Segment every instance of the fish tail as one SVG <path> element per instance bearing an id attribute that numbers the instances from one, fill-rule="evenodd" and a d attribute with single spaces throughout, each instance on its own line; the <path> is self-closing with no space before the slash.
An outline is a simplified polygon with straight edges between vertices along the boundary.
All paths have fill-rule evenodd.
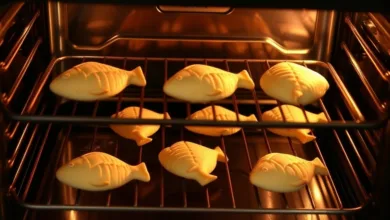
<path id="1" fill-rule="evenodd" d="M 323 113 L 324 112 L 320 113 L 317 115 L 319 123 L 320 122 L 328 122 L 328 120 L 325 114 Z"/>
<path id="2" fill-rule="evenodd" d="M 138 180 L 145 182 L 149 182 L 150 180 L 150 175 L 147 168 L 145 163 L 143 162 L 135 166 L 132 166 L 133 177 Z"/>
<path id="3" fill-rule="evenodd" d="M 139 66 L 134 69 L 130 71 L 129 72 L 129 76 L 130 76 L 128 81 L 128 85 L 133 84 L 139 86 L 146 86 L 147 83 L 142 69 L 140 66 Z"/>
<path id="4" fill-rule="evenodd" d="M 251 114 L 251 115 L 247 117 L 247 121 L 251 121 L 256 122 L 258 121 L 255 115 L 253 114 Z"/>
<path id="5" fill-rule="evenodd" d="M 202 171 L 199 171 L 199 176 L 197 180 L 198 181 L 200 185 L 204 186 L 210 183 L 211 182 L 215 181 L 218 177 L 214 175 L 208 174 Z"/>
<path id="6" fill-rule="evenodd" d="M 316 139 L 317 138 L 313 135 L 307 134 L 303 132 L 298 132 L 296 137 L 297 137 L 298 140 L 303 144 L 305 144 L 312 141 Z"/>
<path id="7" fill-rule="evenodd" d="M 165 119 L 170 120 L 171 120 L 171 118 L 168 112 L 163 113 L 165 114 Z"/>
<path id="8" fill-rule="evenodd" d="M 238 78 L 239 78 L 237 87 L 240 88 L 242 88 L 252 90 L 255 88 L 255 85 L 252 79 L 247 71 L 248 70 L 243 70 L 239 73 L 238 74 Z"/>
<path id="9" fill-rule="evenodd" d="M 214 149 L 218 154 L 217 161 L 222 162 L 228 162 L 229 159 L 227 157 L 224 153 L 219 146 L 215 147 Z"/>
<path id="10" fill-rule="evenodd" d="M 140 139 L 140 138 L 136 140 L 137 146 L 142 146 L 151 142 L 152 140 L 152 138 L 144 138 Z"/>
<path id="11" fill-rule="evenodd" d="M 137 144 L 137 146 L 142 146 L 152 141 L 152 138 L 146 137 L 143 135 L 137 130 L 136 130 L 132 132 L 135 137 L 136 138 L 134 138 Z"/>
<path id="12" fill-rule="evenodd" d="M 315 166 L 315 171 L 314 169 L 315 174 L 323 175 L 327 175 L 329 174 L 328 170 L 322 162 L 317 156 L 315 159 L 311 161 L 314 166 Z"/>

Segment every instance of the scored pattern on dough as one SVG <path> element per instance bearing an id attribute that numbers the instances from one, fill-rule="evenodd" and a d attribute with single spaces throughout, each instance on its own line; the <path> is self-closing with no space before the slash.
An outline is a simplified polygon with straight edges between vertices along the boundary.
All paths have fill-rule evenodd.
<path id="1" fill-rule="evenodd" d="M 177 143 L 170 147 L 171 151 L 171 155 L 172 157 L 176 157 L 176 161 L 178 161 L 182 159 L 186 160 L 190 159 L 189 160 L 192 166 L 197 166 L 198 164 L 198 162 L 190 147 L 188 146 L 186 142 L 182 141 L 184 142 L 181 142 Z M 181 146 L 182 144 L 180 143 L 183 143 L 186 148 L 184 150 Z M 173 164 L 174 163 L 170 164 L 173 165 Z M 185 150 L 186 149 L 188 150 Z"/>
<path id="2" fill-rule="evenodd" d="M 293 73 L 292 75 L 294 76 L 295 80 L 295 86 L 299 88 L 297 89 L 300 89 L 300 91 L 304 91 L 302 90 L 302 86 L 297 73 L 294 68 L 289 64 L 291 63 L 287 63 L 290 68 L 292 73 Z M 296 101 L 298 102 L 298 98 Z"/>

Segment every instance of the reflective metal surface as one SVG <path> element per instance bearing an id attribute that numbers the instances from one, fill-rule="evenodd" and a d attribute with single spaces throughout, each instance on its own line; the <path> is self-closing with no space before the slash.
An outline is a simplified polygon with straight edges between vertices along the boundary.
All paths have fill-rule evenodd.
<path id="1" fill-rule="evenodd" d="M 246 58 L 262 58 L 317 59 L 326 61 L 329 57 L 334 27 L 335 13 L 331 11 L 301 10 L 283 10 L 235 8 L 224 14 L 219 12 L 213 13 L 207 12 L 187 13 L 167 12 L 162 12 L 161 7 L 145 6 L 117 5 L 60 3 L 50 2 L 49 7 L 52 52 L 59 56 L 63 55 L 92 53 L 97 56 L 106 54 L 122 56 L 129 54 L 140 56 L 175 56 L 206 57 L 210 56 L 215 57 Z"/>

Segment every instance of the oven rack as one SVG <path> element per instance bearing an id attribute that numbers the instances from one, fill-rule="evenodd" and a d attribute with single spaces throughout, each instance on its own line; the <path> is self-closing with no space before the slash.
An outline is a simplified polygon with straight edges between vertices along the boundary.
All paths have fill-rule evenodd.
<path id="1" fill-rule="evenodd" d="M 53 172 L 64 158 L 68 158 L 68 142 L 76 143 L 79 135 L 85 135 L 84 129 L 89 129 L 85 138 L 91 141 L 87 151 L 76 145 L 72 151 L 85 152 L 95 150 L 95 143 L 108 135 L 114 144 L 110 149 L 116 149 L 111 154 L 125 160 L 129 154 L 139 155 L 132 164 L 141 162 L 147 157 L 157 158 L 157 153 L 147 153 L 149 149 L 161 149 L 167 147 L 172 141 L 187 140 L 190 132 L 186 131 L 182 125 L 194 125 L 189 121 L 185 120 L 181 123 L 172 124 L 171 128 L 162 125 L 159 133 L 154 135 L 153 146 L 137 147 L 130 141 L 123 142 L 111 132 L 107 134 L 104 129 L 108 124 L 101 123 L 96 124 L 58 123 L 48 120 L 47 123 L 32 123 L 32 121 L 27 122 L 24 128 L 31 131 L 31 138 L 27 137 L 30 132 L 23 132 L 18 145 L 9 161 L 10 166 L 17 165 L 12 162 L 23 154 L 22 160 L 18 164 L 17 172 L 13 178 L 9 187 L 9 193 L 12 199 L 21 206 L 29 210 L 67 210 L 118 211 L 137 212 L 141 211 L 156 212 L 205 212 L 228 213 L 287 214 L 350 214 L 360 211 L 370 204 L 370 199 L 345 148 L 343 141 L 335 128 L 328 133 L 334 138 L 334 143 L 325 143 L 315 140 L 310 144 L 315 153 L 324 163 L 328 167 L 327 162 L 335 158 L 326 158 L 320 149 L 329 145 L 334 145 L 334 153 L 339 153 L 344 168 L 342 174 L 332 171 L 330 177 L 315 177 L 315 185 L 308 186 L 295 195 L 289 194 L 272 194 L 281 203 L 275 207 L 266 206 L 267 202 L 257 198 L 256 207 L 238 206 L 238 196 L 234 186 L 237 177 L 233 168 L 234 164 L 224 163 L 220 168 L 221 179 L 226 179 L 224 189 L 231 203 L 222 207 L 214 207 L 210 198 L 211 188 L 204 187 L 206 203 L 201 207 L 191 206 L 189 196 L 184 187 L 182 192 L 183 204 L 179 207 L 166 204 L 165 190 L 174 182 L 164 183 L 164 178 L 170 175 L 159 166 L 152 170 L 160 175 L 151 174 L 156 182 L 159 193 L 159 204 L 150 206 L 139 205 L 141 183 L 137 182 L 127 187 L 133 187 L 134 203 L 123 205 L 111 204 L 111 200 L 116 190 L 109 192 L 104 204 L 95 205 L 90 201 L 85 204 L 80 204 L 87 192 L 78 190 L 72 203 L 53 202 L 53 194 L 58 193 L 51 185 L 56 182 Z M 48 108 L 54 102 L 48 95 L 40 100 L 40 104 L 37 108 L 38 116 L 51 115 L 53 119 L 59 117 L 60 112 L 67 112 L 63 119 L 71 119 L 86 107 L 89 115 L 80 117 L 95 119 L 101 110 L 108 116 L 113 112 L 107 113 L 109 104 L 114 107 L 114 112 L 118 113 L 124 106 L 137 104 L 142 109 L 149 105 L 160 106 L 162 114 L 179 105 L 184 106 L 184 113 L 187 117 L 198 106 L 174 100 L 168 101 L 168 97 L 161 93 L 162 98 L 147 96 L 146 88 L 133 88 L 139 92 L 139 98 L 132 98 L 126 94 L 138 94 L 131 91 L 125 91 L 116 98 L 106 101 L 88 103 L 89 108 L 83 102 L 71 102 L 63 104 L 58 97 L 54 107 Z M 245 126 L 233 139 L 229 137 L 211 138 L 218 141 L 219 145 L 231 161 L 240 154 L 232 151 L 231 140 L 242 145 L 241 155 L 245 155 L 247 166 L 250 171 L 255 161 L 254 144 L 261 142 L 261 152 L 278 152 L 282 151 L 309 159 L 314 157 L 302 153 L 304 146 L 296 143 L 290 138 L 280 138 L 287 141 L 279 148 L 279 140 L 265 129 L 253 129 L 261 127 L 261 122 L 258 126 Z M 140 58 L 124 59 L 108 57 L 74 57 L 62 59 L 74 59 L 78 62 L 89 59 L 98 59 L 108 63 L 110 59 L 122 62 L 138 61 L 144 64 L 144 72 L 147 78 L 158 76 L 153 70 L 157 66 L 154 62 L 160 62 L 165 69 L 164 79 L 168 77 L 167 71 L 169 62 L 178 62 L 181 67 L 192 62 L 203 62 L 209 64 L 215 62 L 221 65 L 228 65 L 226 69 L 234 71 L 236 67 L 230 63 L 235 60 L 210 59 L 206 60 L 198 59 L 182 59 Z M 281 103 L 258 94 L 258 90 L 251 93 L 253 101 L 241 99 L 249 94 L 234 94 L 231 99 L 220 103 L 216 102 L 210 105 L 219 104 L 223 105 L 230 104 L 237 115 L 242 106 L 254 108 L 253 113 L 260 119 L 264 107 L 280 106 Z M 340 197 L 344 193 L 349 194 L 344 186 L 340 186 L 340 181 L 350 181 L 347 186 L 352 186 L 356 200 L 355 205 L 345 205 Z M 328 110 L 335 107 L 328 105 L 321 99 L 317 108 L 322 110 L 330 121 L 336 117 L 342 121 L 347 116 L 332 117 Z M 320 193 L 328 196 L 332 202 L 328 204 L 323 203 L 317 206 L 316 199 Z M 35 176 L 39 173 L 44 173 L 42 180 L 50 184 L 38 183 L 40 189 L 33 191 L 33 183 L 40 180 Z M 328 64 L 316 61 L 301 61 L 308 65 L 332 67 Z M 42 164 L 42 155 L 52 150 L 49 164 Z M 195 141 L 199 143 L 207 143 L 210 139 L 203 136 L 195 136 Z M 62 137 L 54 142 L 59 144 L 54 147 L 49 145 L 49 140 L 58 135 Z M 290 202 L 296 199 L 305 201 L 303 207 L 298 207 Z M 336 108 L 342 107 L 348 110 L 348 103 L 341 97 L 340 105 Z M 280 61 L 268 60 L 262 60 L 267 69 L 269 65 Z M 131 151 L 119 155 L 118 151 L 132 146 Z M 320 127 L 310 125 L 313 133 L 320 133 Z M 37 190 L 37 200 L 32 200 L 27 198 Z M 249 61 L 237 60 L 238 64 L 250 65 Z M 342 180 L 347 172 L 352 180 Z M 212 121 L 211 125 L 218 126 L 225 124 Z M 359 166 L 367 167 L 363 160 Z M 254 142 L 250 141 L 254 136 L 258 139 Z M 361 158 L 360 152 L 356 152 L 356 156 Z M 284 122 L 278 126 L 287 127 Z M 253 76 L 253 68 L 248 68 Z M 27 172 L 22 170 L 28 165 Z M 177 129 L 170 133 L 168 129 Z M 16 128 L 9 127 L 9 132 Z M 184 181 L 183 185 L 187 185 L 188 181 Z M 42 165 L 45 170 L 39 170 Z M 353 115 L 350 110 L 347 114 Z M 354 140 L 349 139 L 352 145 Z M 135 123 L 141 122 L 134 119 Z M 27 141 L 27 146 L 22 145 Z"/>
<path id="2" fill-rule="evenodd" d="M 50 63 L 45 72 L 40 74 L 38 78 L 38 82 L 31 92 L 23 109 L 18 114 L 7 107 L 10 101 L 5 93 L 1 102 L 1 106 L 6 116 L 17 123 L 22 122 L 45 123 L 77 123 L 100 124 L 149 124 L 172 125 L 197 125 L 220 126 L 255 127 L 262 128 L 266 127 L 305 128 L 362 128 L 362 129 L 382 127 L 387 121 L 387 113 L 382 109 L 375 120 L 366 120 L 359 108 L 354 99 L 348 91 L 339 75 L 330 63 L 313 60 L 283 60 L 249 59 L 245 60 L 239 59 L 212 59 L 190 58 L 168 58 L 146 57 L 79 56 L 63 56 L 65 57 L 54 58 Z M 345 104 L 352 116 L 351 120 L 331 120 L 327 123 L 264 122 L 258 119 L 260 122 L 222 121 L 187 120 L 184 118 L 173 118 L 170 120 L 112 118 L 108 115 L 100 115 L 95 117 L 76 115 L 72 116 L 66 115 L 40 115 L 35 112 L 43 96 L 49 94 L 54 97 L 48 89 L 48 84 L 53 77 L 58 73 L 58 68 L 62 68 L 62 71 L 71 67 L 66 62 L 80 63 L 88 60 L 92 60 L 104 63 L 115 62 L 117 67 L 125 69 L 131 69 L 137 66 L 141 66 L 146 73 L 155 63 L 160 63 L 161 69 L 151 77 L 147 78 L 148 82 L 154 78 L 158 74 L 162 74 L 161 82 L 158 86 L 161 90 L 156 89 L 149 94 L 147 84 L 146 89 L 140 88 L 127 88 L 120 94 L 114 97 L 97 102 L 119 102 L 122 100 L 130 101 L 132 100 L 143 99 L 154 102 L 158 101 L 175 102 L 183 102 L 181 101 L 172 99 L 163 95 L 158 96 L 152 94 L 162 94 L 163 82 L 167 80 L 169 76 L 175 73 L 169 68 L 173 63 L 182 65 L 182 68 L 191 63 L 218 64 L 220 68 L 230 71 L 232 65 L 238 65 L 248 70 L 256 85 L 256 89 L 251 93 L 246 93 L 253 98 L 251 99 L 240 100 L 236 94 L 230 97 L 220 101 L 216 101 L 209 104 L 222 104 L 227 103 L 260 105 L 262 100 L 267 103 L 280 103 L 275 100 L 265 95 L 258 86 L 261 74 L 265 72 L 271 66 L 283 61 L 287 61 L 297 63 L 320 72 L 326 77 L 331 86 L 330 90 L 337 88 L 337 92 L 332 95 L 340 94 Z M 258 72 L 253 70 L 253 66 L 262 66 L 264 69 Z M 126 66 L 126 64 L 131 62 L 135 62 L 139 65 Z M 14 87 L 16 91 L 20 80 Z M 8 104 L 3 101 L 8 99 Z M 318 103 L 322 102 L 321 98 Z M 134 95 L 138 93 L 138 97 Z"/>
<path id="3" fill-rule="evenodd" d="M 25 156 L 18 166 L 24 167 L 28 162 L 29 168 L 25 171 L 18 171 L 12 180 L 9 189 L 9 193 L 12 199 L 28 210 L 27 214 L 34 211 L 45 210 L 99 211 L 148 212 L 191 212 L 214 213 L 296 214 L 350 214 L 360 211 L 369 204 L 369 197 L 357 175 L 355 169 L 345 151 L 343 143 L 335 130 L 331 133 L 335 141 L 335 153 L 340 152 L 348 170 L 343 170 L 342 174 L 330 170 L 330 177 L 323 177 L 317 176 L 308 186 L 296 193 L 288 193 L 284 194 L 274 193 L 269 194 L 253 186 L 257 204 L 251 207 L 239 206 L 240 197 L 238 191 L 243 192 L 242 188 L 233 188 L 237 178 L 237 170 L 232 163 L 227 162 L 220 166 L 218 175 L 224 185 L 226 198 L 230 201 L 222 207 L 215 207 L 211 197 L 213 186 L 205 186 L 200 193 L 205 201 L 203 207 L 195 207 L 191 206 L 190 192 L 186 192 L 186 186 L 191 185 L 190 181 L 177 178 L 173 180 L 168 178 L 169 174 L 160 166 L 154 167 L 151 161 L 146 162 L 151 176 L 158 191 L 158 204 L 146 206 L 142 205 L 141 193 L 146 184 L 135 181 L 127 186 L 127 193 L 132 192 L 129 198 L 131 205 L 113 205 L 114 195 L 128 198 L 116 189 L 104 194 L 106 201 L 102 204 L 94 206 L 92 200 L 86 200 L 92 193 L 79 190 L 71 197 L 72 201 L 58 202 L 58 197 L 65 197 L 57 191 L 65 185 L 54 186 L 56 182 L 54 172 L 64 162 L 64 158 L 71 159 L 67 152 L 73 152 L 84 153 L 92 151 L 104 151 L 126 161 L 131 154 L 137 156 L 131 160 L 133 165 L 152 158 L 157 159 L 157 152 L 150 152 L 150 148 L 160 150 L 168 146 L 172 141 L 189 140 L 210 146 L 210 140 L 216 141 L 232 162 L 239 155 L 243 155 L 248 170 L 242 172 L 247 173 L 253 166 L 259 155 L 252 153 L 257 151 L 253 144 L 261 142 L 262 147 L 258 149 L 261 153 L 283 152 L 313 160 L 314 156 L 303 153 L 303 146 L 299 146 L 290 138 L 280 138 L 286 140 L 283 144 L 278 144 L 279 140 L 265 129 L 258 131 L 243 129 L 232 139 L 231 137 L 209 138 L 198 135 L 193 136 L 181 126 L 172 126 L 175 130 L 169 133 L 168 128 L 162 126 L 159 133 L 153 136 L 154 140 L 150 146 L 138 147 L 131 141 L 123 141 L 118 136 L 106 133 L 103 126 L 82 126 L 74 124 L 68 124 L 60 125 L 60 131 L 56 130 L 54 123 L 32 125 L 33 132 L 24 154 L 27 155 L 34 148 L 35 156 L 28 159 Z M 335 184 L 334 180 L 342 178 L 345 173 L 352 173 L 352 180 L 348 186 L 353 187 L 358 198 L 357 205 L 352 207 L 345 205 L 341 199 L 341 195 L 345 191 L 342 186 Z M 182 184 L 181 194 L 183 202 L 181 206 L 169 206 L 166 201 L 169 185 L 173 184 L 178 181 Z M 315 139 L 310 146 L 314 149 L 315 153 L 328 167 L 327 162 L 320 149 L 322 144 Z M 91 117 L 95 117 L 99 109 L 104 107 L 107 103 L 95 102 Z M 43 154 L 53 148 L 50 154 L 50 161 L 46 164 L 42 163 Z M 74 101 L 71 105 L 71 115 L 75 115 L 80 106 Z M 76 141 L 81 137 L 91 140 L 86 147 Z M 50 113 L 55 116 L 63 107 L 58 103 Z M 57 146 L 48 146 L 51 139 L 61 133 L 60 137 L 56 142 Z M 270 207 L 265 198 L 270 197 L 278 203 L 275 207 Z M 162 104 L 164 111 L 174 104 L 163 101 L 156 104 Z M 240 154 L 232 146 L 232 142 L 241 143 Z M 117 113 L 126 103 L 121 99 L 116 106 Z M 113 143 L 106 148 L 97 149 L 101 142 Z M 46 106 L 51 100 L 47 100 L 44 106 L 39 110 L 40 114 L 47 112 Z M 138 99 L 141 109 L 150 103 Z M 191 105 L 185 103 L 187 116 L 191 111 Z M 255 111 L 259 115 L 263 114 L 258 104 Z M 43 135 L 38 137 L 38 130 L 42 126 Z M 38 192 L 32 199 L 28 199 L 36 190 Z M 44 174 L 42 178 L 36 176 L 39 172 Z M 33 190 L 34 181 L 39 189 Z M 300 199 L 304 205 L 296 205 Z M 253 137 L 258 138 L 252 142 Z M 325 107 L 322 101 L 321 106 Z"/>

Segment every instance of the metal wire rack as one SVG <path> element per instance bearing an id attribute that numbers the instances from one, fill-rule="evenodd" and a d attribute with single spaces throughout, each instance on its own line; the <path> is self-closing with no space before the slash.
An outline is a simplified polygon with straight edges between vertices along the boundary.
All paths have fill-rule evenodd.
<path id="1" fill-rule="evenodd" d="M 144 63 L 140 66 L 145 70 L 151 63 L 160 66 L 161 70 L 153 70 L 162 73 L 161 76 L 168 76 L 168 72 L 172 73 L 171 68 L 172 65 L 182 65 L 183 68 L 185 63 L 210 63 L 218 65 L 222 68 L 228 70 L 230 66 L 238 66 L 251 72 L 257 87 L 259 78 L 266 69 L 275 64 L 285 60 L 258 60 L 250 59 L 246 60 L 234 59 L 208 59 L 186 58 L 166 58 L 144 57 L 110 57 L 88 56 L 66 56 L 52 60 L 46 71 L 42 74 L 41 79 L 30 95 L 29 99 L 21 112 L 19 113 L 12 112 L 2 100 L 1 106 L 8 117 L 14 121 L 23 122 L 46 123 L 63 123 L 118 124 L 140 124 L 183 125 L 183 124 L 192 125 L 226 126 L 265 127 L 283 127 L 287 128 L 291 127 L 314 128 L 377 128 L 382 126 L 387 121 L 387 116 L 385 112 L 378 116 L 377 120 L 366 120 L 355 101 L 346 88 L 341 79 L 330 63 L 311 60 L 287 60 L 289 61 L 301 64 L 320 72 L 325 76 L 332 86 L 337 87 L 337 92 L 340 94 L 353 117 L 351 120 L 334 120 L 327 123 L 264 122 L 220 121 L 211 121 L 195 120 L 189 121 L 182 118 L 174 118 L 173 120 L 133 119 L 112 118 L 106 115 L 93 117 L 77 115 L 73 116 L 65 115 L 39 115 L 35 113 L 40 100 L 48 86 L 51 77 L 58 73 L 58 68 L 70 68 L 69 63 L 76 64 L 86 60 L 94 60 L 100 62 L 117 62 L 116 66 L 122 68 L 126 68 L 126 63 L 133 62 Z M 268 97 L 267 98 L 259 87 L 257 91 L 253 91 L 252 100 L 245 99 L 241 102 L 251 104 L 258 104 L 259 100 L 266 99 L 269 103 L 275 101 Z M 124 92 L 123 98 L 127 101 L 139 99 L 134 97 L 134 93 L 127 93 L 132 90 L 127 88 Z M 147 102 L 160 102 L 162 97 L 152 97 L 146 96 L 142 98 Z M 223 100 L 214 102 L 214 104 L 232 103 L 234 96 Z M 103 101 L 103 102 L 119 100 L 118 96 Z M 165 98 L 168 103 L 180 101 L 169 98 Z M 163 83 L 162 78 L 158 86 L 162 88 Z M 155 73 L 153 77 L 158 78 L 158 73 Z M 156 89 L 156 84 L 151 85 Z M 163 93 L 162 89 L 158 92 Z"/>
<path id="2" fill-rule="evenodd" d="M 48 122 L 48 125 L 35 124 L 32 135 L 9 189 L 13 199 L 26 208 L 36 210 L 85 210 L 118 211 L 196 212 L 294 214 L 347 214 L 362 210 L 369 203 L 369 196 L 363 186 L 337 132 L 332 130 L 331 135 L 337 150 L 346 166 L 341 174 L 333 169 L 328 177 L 317 177 L 307 186 L 299 192 L 282 194 L 269 192 L 256 188 L 249 184 L 248 174 L 259 157 L 271 152 L 283 152 L 313 160 L 313 155 L 317 156 L 327 165 L 321 150 L 321 139 L 311 142 L 312 155 L 306 154 L 305 147 L 288 138 L 279 138 L 260 128 L 265 126 L 288 127 L 286 122 L 277 124 L 236 122 L 221 123 L 217 125 L 216 121 L 197 123 L 179 119 L 170 121 L 164 119 L 159 133 L 154 135 L 151 146 L 135 147 L 134 143 L 121 139 L 106 130 L 107 123 L 120 122 L 98 114 L 107 114 L 110 102 L 117 113 L 124 107 L 124 103 L 137 103 L 142 110 L 147 105 L 162 106 L 162 112 L 167 112 L 172 107 L 179 109 L 178 105 L 185 105 L 184 115 L 188 116 L 196 106 L 170 99 L 162 92 L 160 97 L 148 97 L 147 87 L 133 89 L 139 92 L 125 91 L 113 99 L 87 104 L 93 108 L 89 116 L 85 116 L 85 109 L 90 109 L 80 102 L 62 103 L 58 98 L 55 106 L 49 111 L 45 111 L 50 100 L 41 102 L 38 114 L 32 116 L 22 115 L 14 117 L 28 118 L 28 122 Z M 146 184 L 135 181 L 121 189 L 99 194 L 99 199 L 93 200 L 94 195 L 89 192 L 71 189 L 58 183 L 55 178 L 54 172 L 62 163 L 78 154 L 85 153 L 93 150 L 104 151 L 134 164 L 145 160 L 153 181 Z M 216 168 L 219 179 L 214 185 L 203 187 L 195 186 L 191 181 L 180 179 L 168 173 L 156 162 L 158 151 L 179 140 L 190 140 L 210 147 L 219 145 L 231 161 Z M 92 59 L 104 62 L 115 61 L 123 62 L 123 68 L 128 68 L 128 62 L 143 63 L 144 74 L 149 78 L 159 76 L 153 72 L 163 66 L 163 80 L 155 79 L 161 83 L 168 79 L 171 65 L 175 63 L 181 68 L 192 63 L 203 63 L 220 67 L 230 71 L 245 67 L 256 82 L 254 66 L 259 66 L 266 69 L 280 61 L 272 60 L 194 59 L 170 58 L 79 57 L 65 57 L 53 60 L 26 108 L 26 112 L 32 111 L 36 106 L 39 96 L 56 64 L 62 61 L 71 59 L 81 62 Z M 307 123 L 303 123 L 304 127 L 311 127 L 313 135 L 317 127 L 359 127 L 364 119 L 357 106 L 331 65 L 323 62 L 306 60 L 297 62 L 312 68 L 322 68 L 326 76 L 333 79 L 347 108 L 356 120 L 348 122 L 341 120 L 330 125 Z M 237 93 L 227 100 L 211 103 L 212 106 L 219 104 L 232 106 L 237 116 L 242 106 L 251 106 L 260 120 L 264 106 L 280 106 L 281 103 L 261 95 L 257 89 L 248 93 L 253 100 L 240 99 L 249 95 Z M 231 137 L 209 138 L 192 134 L 179 125 L 240 126 L 245 127 L 239 133 Z M 353 207 L 345 207 L 340 196 L 346 191 L 341 184 L 336 184 L 335 180 L 343 178 L 344 173 L 349 173 L 353 180 L 346 185 L 354 186 L 360 198 Z M 42 168 L 42 154 L 48 151 L 50 142 L 58 133 L 56 126 L 61 127 L 59 138 L 53 142 L 57 144 L 52 152 L 51 161 Z M 156 120 L 125 120 L 119 123 L 156 124 Z M 319 99 L 319 109 L 332 121 L 324 102 Z M 90 127 L 68 122 L 91 122 L 96 119 L 101 123 Z M 155 198 L 159 198 L 157 202 L 147 202 L 148 186 Z M 118 200 L 118 194 L 127 193 L 133 202 Z M 38 138 L 34 134 L 44 125 L 44 134 Z M 28 161 L 27 156 L 32 149 L 35 156 Z M 27 163 L 30 167 L 27 172 L 20 169 Z M 28 196 L 37 191 L 35 199 L 31 200 Z M 44 173 L 42 179 L 35 177 L 38 172 Z M 246 160 L 247 165 L 237 166 L 234 161 L 239 164 Z M 64 128 L 54 122 L 66 122 Z M 39 185 L 38 190 L 33 190 L 34 182 Z M 130 94 L 138 94 L 138 98 L 131 98 Z M 169 199 L 172 193 L 176 195 L 174 200 Z M 375 126 L 369 122 L 363 126 Z M 179 199 L 176 190 L 180 188 Z M 302 125 L 297 122 L 293 127 Z M 131 160 L 130 155 L 137 155 Z M 172 124 L 172 128 L 165 127 Z M 193 204 L 192 199 L 198 201 Z M 67 115 L 61 116 L 64 111 Z"/>

